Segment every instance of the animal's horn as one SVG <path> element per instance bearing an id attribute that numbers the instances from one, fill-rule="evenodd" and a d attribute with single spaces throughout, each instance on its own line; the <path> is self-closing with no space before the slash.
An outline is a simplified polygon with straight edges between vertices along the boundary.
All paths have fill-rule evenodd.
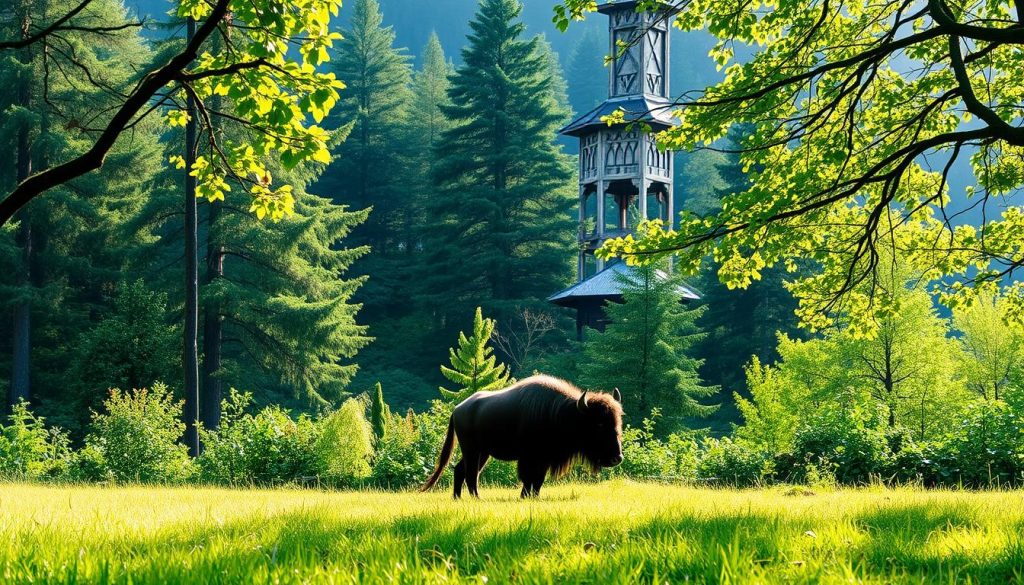
<path id="1" fill-rule="evenodd" d="M 613 392 L 613 398 L 618 402 L 621 404 L 622 400 L 622 397 L 620 392 L 618 388 L 616 387 Z"/>
<path id="2" fill-rule="evenodd" d="M 580 397 L 577 402 L 577 406 L 580 411 L 585 411 L 588 407 L 587 395 L 587 391 L 584 391 Z"/>

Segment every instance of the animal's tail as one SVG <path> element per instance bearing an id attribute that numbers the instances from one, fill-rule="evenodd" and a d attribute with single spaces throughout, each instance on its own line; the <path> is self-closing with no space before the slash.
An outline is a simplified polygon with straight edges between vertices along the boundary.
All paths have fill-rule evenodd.
<path id="1" fill-rule="evenodd" d="M 445 440 L 441 450 L 436 468 L 432 474 L 420 489 L 422 493 L 432 488 L 440 478 L 448 464 L 450 460 L 456 440 L 453 420 L 450 418 Z"/>

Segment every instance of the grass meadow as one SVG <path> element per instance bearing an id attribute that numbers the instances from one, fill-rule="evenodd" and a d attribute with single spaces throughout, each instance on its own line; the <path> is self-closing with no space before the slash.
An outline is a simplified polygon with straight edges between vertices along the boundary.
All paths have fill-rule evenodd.
<path id="1" fill-rule="evenodd" d="M 447 493 L 322 492 L 309 490 L 243 490 L 137 487 L 46 487 L 12 484 L 0 486 L 0 583 L 15 583 L 815 583 L 1024 583 L 1024 492 L 969 492 L 872 489 L 812 492 L 801 488 L 732 491 L 614 481 L 597 484 L 564 484 L 547 487 L 538 501 L 520 501 L 513 489 L 485 489 L 480 500 L 452 501 Z"/>

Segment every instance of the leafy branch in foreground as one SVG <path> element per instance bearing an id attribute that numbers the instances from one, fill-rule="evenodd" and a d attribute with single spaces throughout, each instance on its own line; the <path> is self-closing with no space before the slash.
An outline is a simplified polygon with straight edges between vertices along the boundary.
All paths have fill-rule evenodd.
<path id="1" fill-rule="evenodd" d="M 827 326 L 837 314 L 849 314 L 864 335 L 874 335 L 880 318 L 896 306 L 895 295 L 883 287 L 886 255 L 878 253 L 882 243 L 898 248 L 924 282 L 940 280 L 940 299 L 952 306 L 969 303 L 977 292 L 994 290 L 1024 264 L 1024 211 L 1008 199 L 1024 187 L 1024 58 L 1024 1 L 905 0 L 879 3 L 807 0 L 761 4 L 729 0 L 685 0 L 677 3 L 640 2 L 637 10 L 672 10 L 674 26 L 684 31 L 707 30 L 720 40 L 709 54 L 725 71 L 724 81 L 702 91 L 681 95 L 673 107 L 679 124 L 658 135 L 660 147 L 676 150 L 713 148 L 734 124 L 750 124 L 754 132 L 741 144 L 741 160 L 751 179 L 749 187 L 724 198 L 722 211 L 705 216 L 684 213 L 677 231 L 655 223 L 644 226 L 639 237 L 614 240 L 603 249 L 604 256 L 623 256 L 634 262 L 671 253 L 679 254 L 682 268 L 693 271 L 710 254 L 721 264 L 720 278 L 731 287 L 747 287 L 766 267 L 811 258 L 819 268 L 815 276 L 795 279 L 791 289 L 800 299 L 802 320 L 813 329 Z M 951 194 L 948 177 L 955 164 L 968 157 L 978 186 Z M 594 2 L 569 0 L 556 9 L 555 22 L 564 25 L 594 9 Z M 1024 287 L 1016 283 L 1008 287 L 1017 320 L 1024 316 Z M 739 61 L 733 56 L 737 47 L 752 49 L 752 56 Z M 979 226 L 966 224 L 968 213 L 983 216 Z M 1002 206 L 999 218 L 988 206 Z"/>
<path id="2" fill-rule="evenodd" d="M 123 97 L 97 129 L 82 129 L 92 145 L 73 157 L 27 177 L 0 201 L 0 225 L 8 221 L 21 207 L 48 190 L 99 168 L 119 137 L 153 112 L 165 110 L 168 126 L 184 126 L 190 118 L 183 105 L 189 95 L 196 99 L 209 152 L 197 158 L 188 172 L 199 180 L 197 194 L 215 202 L 230 191 L 229 179 L 246 186 L 251 197 L 251 211 L 277 220 L 293 212 L 294 200 L 290 186 L 272 187 L 272 178 L 265 163 L 268 157 L 277 157 L 287 169 L 307 160 L 327 164 L 329 132 L 308 121 L 307 115 L 319 123 L 334 104 L 343 85 L 332 73 L 321 73 L 316 68 L 328 60 L 328 49 L 341 35 L 330 31 L 331 16 L 336 16 L 342 0 L 215 0 L 180 0 L 177 16 L 197 20 L 196 34 L 161 65 L 153 64 L 132 87 L 116 88 Z M 234 122 L 248 130 L 246 143 L 219 142 L 214 127 Z M 202 101 L 214 96 L 226 97 L 229 107 L 214 109 Z M 204 46 L 216 36 L 221 50 L 209 51 Z M 74 14 L 55 28 L 74 26 Z M 184 159 L 172 157 L 171 163 L 183 169 Z"/>

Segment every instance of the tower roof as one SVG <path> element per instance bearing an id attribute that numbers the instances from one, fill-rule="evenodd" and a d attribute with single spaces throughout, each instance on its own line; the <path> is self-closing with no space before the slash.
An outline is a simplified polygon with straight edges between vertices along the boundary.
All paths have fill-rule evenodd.
<path id="1" fill-rule="evenodd" d="M 560 134 L 578 136 L 585 133 L 589 128 L 608 126 L 601 118 L 612 114 L 620 109 L 624 111 L 624 118 L 626 123 L 641 122 L 649 124 L 656 130 L 661 130 L 673 126 L 677 121 L 672 114 L 673 105 L 671 101 L 648 96 L 613 99 L 607 100 L 592 110 L 580 116 L 560 130 Z"/>
<path id="2" fill-rule="evenodd" d="M 547 301 L 557 305 L 571 307 L 585 299 L 617 300 L 622 298 L 622 284 L 617 276 L 621 274 L 628 274 L 636 269 L 623 262 L 616 262 L 586 279 L 548 297 Z M 701 298 L 699 293 L 694 289 L 682 283 L 677 289 L 682 298 L 688 300 L 696 300 Z M 657 274 L 659 278 L 667 278 L 667 274 L 659 270 Z"/>
<path id="3" fill-rule="evenodd" d="M 614 10 L 618 10 L 626 8 L 631 8 L 635 10 L 638 0 L 620 0 L 618 1 L 613 1 L 605 2 L 597 6 L 597 11 L 603 14 L 608 14 Z M 678 12 L 680 9 L 668 1 L 662 0 L 660 10 L 669 10 L 673 12 Z"/>

